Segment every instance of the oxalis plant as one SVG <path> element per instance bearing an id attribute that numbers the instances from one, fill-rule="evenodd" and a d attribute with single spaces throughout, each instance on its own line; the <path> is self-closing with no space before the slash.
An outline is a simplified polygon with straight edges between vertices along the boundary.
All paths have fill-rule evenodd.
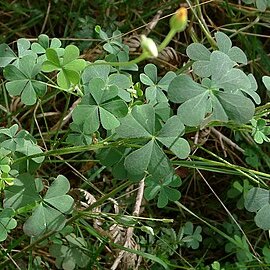
<path id="1" fill-rule="evenodd" d="M 211 37 L 214 48 L 210 49 L 199 43 L 193 43 L 188 46 L 186 52 L 190 61 L 177 72 L 168 71 L 164 76 L 159 77 L 157 67 L 151 63 L 146 64 L 138 76 L 134 76 L 139 69 L 138 63 L 158 56 L 176 34 L 185 30 L 187 23 L 187 10 L 181 7 L 170 20 L 170 30 L 167 36 L 158 47 L 151 38 L 142 35 L 141 42 L 142 52 L 138 58 L 129 61 L 129 48 L 121 41 L 121 33 L 116 30 L 110 38 L 98 25 L 95 29 L 104 43 L 103 48 L 106 53 L 104 60 L 89 62 L 80 57 L 79 49 L 74 45 L 63 47 L 59 39 L 41 35 L 32 43 L 24 38 L 18 39 L 16 53 L 6 44 L 0 44 L 0 64 L 5 80 L 3 94 L 7 93 L 12 97 L 20 97 L 21 103 L 25 105 L 20 109 L 31 108 L 35 112 L 39 107 L 44 114 L 45 104 L 59 94 L 64 94 L 67 100 L 75 100 L 70 110 L 66 107 L 62 120 L 57 127 L 57 132 L 45 135 L 53 138 L 49 150 L 41 131 L 37 134 L 33 134 L 33 126 L 28 131 L 21 128 L 20 123 L 15 122 L 15 115 L 7 115 L 9 123 L 3 123 L 0 132 L 0 188 L 2 195 L 0 214 L 0 241 L 5 241 L 12 230 L 19 226 L 30 240 L 29 245 L 11 258 L 8 254 L 10 250 L 1 251 L 1 269 L 11 261 L 21 256 L 35 245 L 50 241 L 49 251 L 56 260 L 56 267 L 65 269 L 84 268 L 91 261 L 85 240 L 81 237 L 76 236 L 72 225 L 108 199 L 133 184 L 140 183 L 146 200 L 155 202 L 159 208 L 163 208 L 170 202 L 178 202 L 181 196 L 181 179 L 175 172 L 175 161 L 188 159 L 191 151 L 191 143 L 185 135 L 203 128 L 215 126 L 227 126 L 233 130 L 243 128 L 253 136 L 257 143 L 268 142 L 270 131 L 263 114 L 255 115 L 255 106 L 261 103 L 260 97 L 257 93 L 257 82 L 252 74 L 247 74 L 239 67 L 247 64 L 247 57 L 239 47 L 234 46 L 227 35 L 218 31 Z M 39 176 L 39 171 L 51 157 L 91 151 L 95 153 L 96 162 L 106 167 L 120 184 L 111 193 L 102 196 L 83 210 L 78 210 L 70 191 L 70 182 L 66 175 L 59 175 L 46 181 Z M 254 187 L 247 191 L 244 204 L 248 211 L 256 212 L 255 221 L 257 226 L 265 230 L 270 230 L 270 216 L 269 191 L 262 181 L 254 180 Z M 193 230 L 193 224 L 187 223 L 177 237 L 186 243 L 187 247 L 198 248 L 201 237 L 201 226 Z M 167 269 L 167 263 L 150 254 L 136 251 L 138 255 L 157 262 Z M 270 91 L 270 77 L 264 76 L 263 82 Z M 62 134 L 60 129 L 64 125 L 68 125 L 68 131 Z M 143 229 L 151 234 L 151 227 Z M 186 71 L 192 67 L 192 75 Z M 40 258 L 36 257 L 36 264 Z"/>

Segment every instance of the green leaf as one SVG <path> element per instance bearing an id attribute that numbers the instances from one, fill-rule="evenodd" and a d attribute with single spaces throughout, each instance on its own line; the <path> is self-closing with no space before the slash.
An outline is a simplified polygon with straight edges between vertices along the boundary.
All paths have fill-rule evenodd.
<path id="1" fill-rule="evenodd" d="M 255 111 L 255 107 L 252 101 L 246 97 L 245 97 L 241 95 L 218 92 L 220 93 L 217 96 L 225 111 L 229 118 L 233 120 L 237 123 L 242 124 L 247 123 L 253 116 Z"/>
<path id="2" fill-rule="evenodd" d="M 18 176 L 14 181 L 14 185 L 12 186 L 7 187 L 5 191 L 4 208 L 12 208 L 16 210 L 20 208 L 25 206 L 30 205 L 40 200 L 40 197 L 38 193 L 34 177 L 31 175 L 26 173 Z"/>
<path id="3" fill-rule="evenodd" d="M 264 76 L 263 75 L 262 80 L 267 90 L 270 91 L 270 76 Z"/>
<path id="4" fill-rule="evenodd" d="M 118 89 L 116 85 L 106 85 L 102 79 L 98 78 L 95 78 L 90 81 L 87 89 L 85 90 L 89 93 L 83 97 L 81 103 L 73 110 L 72 116 L 74 123 L 78 126 L 82 126 L 84 134 L 90 134 L 98 130 L 101 124 L 106 130 L 110 130 L 118 127 L 120 123 L 118 118 L 124 117 L 128 113 L 128 108 L 125 102 L 117 97 L 118 93 Z"/>
<path id="5" fill-rule="evenodd" d="M 62 65 L 64 66 L 69 63 L 78 58 L 80 53 L 78 47 L 77 47 L 73 45 L 68 45 L 65 49 L 65 51 L 63 57 L 63 61 Z"/>
<path id="6" fill-rule="evenodd" d="M 189 249 L 190 246 L 193 249 L 198 249 L 199 247 L 199 242 L 203 241 L 202 240 L 202 238 L 201 234 L 202 230 L 201 226 L 197 226 L 195 230 L 194 229 L 193 223 L 188 221 L 189 222 L 186 222 L 183 228 L 183 232 L 186 236 L 181 239 Z"/>
<path id="7" fill-rule="evenodd" d="M 238 63 L 246 65 L 247 63 L 247 59 L 246 54 L 238 47 L 234 46 L 227 52 L 229 53 L 227 53 L 231 60 L 232 60 Z"/>
<path id="8" fill-rule="evenodd" d="M 79 56 L 79 50 L 76 46 L 72 45 L 68 45 L 64 50 L 63 57 L 60 57 L 57 52 L 57 48 L 50 48 L 46 49 L 46 55 L 48 60 L 42 63 L 42 71 L 47 72 L 51 72 L 55 70 L 60 71 L 57 75 L 57 82 L 60 87 L 64 89 L 69 89 L 73 85 L 79 84 L 80 78 L 80 74 L 84 68 L 85 68 L 86 64 L 85 60 L 81 59 L 77 59 Z"/>
<path id="9" fill-rule="evenodd" d="M 47 231 L 56 231 L 60 230 L 64 227 L 65 223 L 65 217 L 57 210 L 45 204 L 41 203 L 34 209 L 34 210 L 32 214 L 26 221 L 24 224 L 23 229 L 24 233 L 29 236 L 38 236 L 46 232 Z"/>
<path id="10" fill-rule="evenodd" d="M 49 63 L 53 66 L 55 66 L 55 68 L 61 68 L 60 60 L 57 53 L 55 49 L 51 48 L 47 48 L 49 49 L 46 49 L 46 55 L 48 60 L 48 64 Z M 43 71 L 48 72 L 53 71 L 51 70 L 47 70 L 46 65 L 44 62 L 43 67 Z"/>
<path id="11" fill-rule="evenodd" d="M 145 73 L 141 74 L 140 75 L 140 79 L 142 83 L 148 86 L 145 91 L 145 94 L 147 101 L 152 102 L 159 102 L 157 103 L 163 102 L 167 102 L 167 98 L 163 91 L 167 91 L 170 83 L 176 76 L 177 75 L 173 72 L 169 72 L 165 74 L 165 76 L 158 81 L 157 73 L 157 69 L 155 65 L 151 64 L 147 64 L 144 69 Z"/>
<path id="12" fill-rule="evenodd" d="M 153 140 L 152 140 L 139 149 L 134 151 L 126 157 L 124 164 L 126 169 L 131 175 L 135 175 L 142 176 L 147 172 L 151 174 L 156 176 L 163 177 L 167 175 L 167 174 L 171 172 L 171 167 L 168 159 L 158 144 Z"/>
<path id="13" fill-rule="evenodd" d="M 145 75 L 154 83 L 158 82 L 157 81 L 157 67 L 153 64 L 147 64 L 144 68 Z"/>
<path id="14" fill-rule="evenodd" d="M 63 68 L 58 74 L 57 78 L 57 82 L 59 86 L 65 89 L 67 89 L 69 88 L 71 84 L 75 85 L 79 84 L 80 78 L 80 76 L 78 72 L 74 70 L 71 70 Z"/>
<path id="15" fill-rule="evenodd" d="M 181 103 L 186 101 L 195 96 L 202 94 L 205 90 L 206 89 L 199 84 L 193 81 L 192 78 L 186 75 L 180 75 L 173 79 L 169 86 L 168 90 L 168 94 L 169 100 L 175 103 Z"/>
<path id="16" fill-rule="evenodd" d="M 71 123 L 69 126 L 72 131 L 72 133 L 68 135 L 67 140 L 66 138 L 67 143 L 71 144 L 75 146 L 84 145 L 90 145 L 92 142 L 92 134 L 90 133 L 88 134 L 83 131 L 83 127 L 81 126 L 76 125 L 75 123 Z"/>
<path id="17" fill-rule="evenodd" d="M 150 135 L 154 133 L 155 123 L 155 112 L 152 106 L 148 104 L 147 104 L 139 106 L 135 106 L 132 110 L 132 112 L 128 114 L 128 115 L 120 120 L 121 121 L 121 125 L 116 129 L 116 132 L 120 137 L 125 138 L 152 137 Z"/>
<path id="18" fill-rule="evenodd" d="M 99 122 L 98 107 L 96 106 L 85 105 L 81 104 L 83 105 L 78 105 L 74 110 L 72 114 L 72 118 L 75 124 L 78 125 L 83 125 L 83 131 L 88 134 L 90 134 L 94 132 L 99 129 L 100 124 Z"/>
<path id="19" fill-rule="evenodd" d="M 16 59 L 17 57 L 16 55 L 10 47 L 6 44 L 0 44 L 0 67 L 4 67 L 6 66 Z"/>
<path id="20" fill-rule="evenodd" d="M 223 33 L 218 31 L 218 32 L 215 33 L 215 39 L 216 39 L 219 50 L 227 54 L 231 48 L 232 47 L 232 43 L 230 39 L 227 35 Z"/>
<path id="21" fill-rule="evenodd" d="M 157 206 L 160 208 L 164 208 L 168 203 L 170 201 L 176 201 L 180 199 L 181 195 L 181 193 L 177 190 L 173 188 L 178 187 L 181 185 L 181 181 L 179 177 L 171 174 L 167 174 L 169 175 L 163 177 L 163 178 L 160 177 L 158 178 L 150 176 L 146 178 L 145 182 L 146 186 L 144 193 L 144 195 L 147 200 L 151 200 L 158 196 L 158 202 Z"/>
<path id="22" fill-rule="evenodd" d="M 117 86 L 119 91 L 118 90 L 118 95 L 119 97 L 127 102 L 131 101 L 130 92 L 127 91 L 128 88 L 129 90 L 132 86 L 132 79 L 129 77 L 123 74 L 111 74 L 108 79 L 108 84 Z"/>
<path id="23" fill-rule="evenodd" d="M 109 75 L 110 71 L 110 65 L 104 63 L 104 65 L 101 65 L 100 62 L 101 63 L 104 61 L 97 61 L 92 65 L 88 65 L 83 72 L 82 77 L 83 84 L 88 84 L 91 80 L 95 78 L 99 78 L 103 80 L 104 81 L 106 81 Z M 100 63 L 99 64 L 99 65 L 95 65 L 95 63 Z"/>
<path id="24" fill-rule="evenodd" d="M 182 103 L 178 109 L 178 114 L 181 120 L 185 125 L 192 126 L 197 126 L 206 122 L 218 120 L 223 121 L 233 120 L 238 123 L 246 123 L 251 119 L 255 111 L 255 107 L 253 103 L 249 98 L 245 97 L 242 93 L 246 93 L 253 98 L 256 103 L 260 103 L 260 98 L 255 91 L 257 88 L 257 84 L 252 75 L 247 76 L 240 70 L 232 68 L 232 65 L 224 64 L 225 72 L 227 69 L 227 73 L 222 74 L 220 70 L 214 71 L 218 67 L 213 68 L 213 72 L 215 79 L 204 78 L 201 85 L 195 82 L 189 77 L 186 75 L 181 75 L 172 80 L 169 86 L 168 92 L 168 96 L 171 101 L 178 103 Z M 224 91 L 218 90 L 219 87 L 224 89 Z"/>
<path id="25" fill-rule="evenodd" d="M 209 93 L 205 91 L 205 92 L 192 98 L 180 105 L 177 111 L 177 113 L 183 123 L 188 126 L 197 126 L 201 124 L 205 116 L 208 111 L 209 99 Z"/>
<path id="26" fill-rule="evenodd" d="M 208 61 L 210 60 L 210 56 L 211 54 L 209 50 L 203 45 L 199 43 L 191 43 L 187 48 L 186 52 L 189 58 L 196 61 L 199 60 L 204 61 Z"/>
<path id="27" fill-rule="evenodd" d="M 12 65 L 6 66 L 4 70 L 4 77 L 10 81 L 6 83 L 6 88 L 10 95 L 15 95 L 13 96 L 21 95 L 22 102 L 27 105 L 32 105 L 36 102 L 37 98 L 43 96 L 45 93 L 47 88 L 45 84 L 35 79 L 35 77 L 40 70 L 36 63 L 36 59 L 32 55 L 27 55 L 20 59 L 18 68 Z"/>
<path id="28" fill-rule="evenodd" d="M 270 228 L 270 194 L 269 190 L 264 189 L 260 188 L 252 188 L 248 193 L 245 199 L 245 207 L 248 211 L 252 212 L 256 212 L 255 221 L 256 225 L 260 228 L 264 230 L 269 230 Z"/>
<path id="29" fill-rule="evenodd" d="M 101 107 L 107 111 L 113 114 L 115 117 L 120 118 L 121 118 L 126 116 L 128 112 L 128 108 L 126 103 L 122 100 L 118 99 L 114 100 L 112 100 L 108 102 L 102 104 Z"/>
<path id="30" fill-rule="evenodd" d="M 18 54 L 20 58 L 26 55 L 32 55 L 36 57 L 35 53 L 33 51 L 29 50 L 30 48 L 30 41 L 24 38 L 19 38 L 17 42 Z"/>
<path id="31" fill-rule="evenodd" d="M 38 42 L 36 42 L 32 43 L 31 48 L 31 50 L 38 54 L 44 54 L 46 53 L 46 49 L 50 47 L 51 48 L 60 48 L 61 46 L 61 41 L 57 38 L 52 38 L 50 42 L 48 35 L 42 34 L 38 36 Z"/>
<path id="32" fill-rule="evenodd" d="M 120 124 L 119 120 L 118 120 L 113 114 L 106 110 L 101 107 L 99 109 L 100 117 L 100 121 L 104 129 L 109 130 L 113 129 L 119 126 Z"/>
<path id="33" fill-rule="evenodd" d="M 170 118 L 169 118 L 158 134 L 157 139 L 174 153 L 181 159 L 183 159 L 187 158 L 190 152 L 190 147 L 187 141 L 184 139 L 180 137 L 184 134 L 184 126 L 178 116 L 174 116 Z"/>
<path id="34" fill-rule="evenodd" d="M 225 53 L 219 51 L 215 51 L 211 53 L 210 60 L 210 71 L 212 78 L 213 81 L 218 82 L 222 78 L 227 75 L 227 77 L 225 77 L 231 79 L 231 77 L 226 74 L 228 74 L 235 65 L 236 63 L 229 58 Z"/>
<path id="35" fill-rule="evenodd" d="M 37 236 L 47 231 L 53 230 L 58 231 L 64 227 L 66 219 L 64 214 L 68 214 L 71 213 L 72 207 L 74 202 L 72 197 L 65 194 L 69 191 L 70 187 L 69 181 L 63 175 L 59 175 L 54 181 L 47 191 L 47 192 L 43 199 L 34 210 L 31 216 L 27 220 L 24 224 L 23 229 L 25 233 L 30 236 Z"/>
<path id="36" fill-rule="evenodd" d="M 13 217 L 15 213 L 13 209 L 9 208 L 7 208 L 0 211 L 0 242 L 5 241 L 7 237 L 9 232 L 17 226 L 17 222 L 16 221 Z"/>
<path id="37" fill-rule="evenodd" d="M 226 91 L 235 92 L 240 89 L 242 88 L 245 89 L 250 89 L 251 87 L 251 83 L 249 78 L 242 70 L 234 68 L 232 68 L 227 72 L 223 74 L 217 79 L 214 77 L 213 76 L 213 81 L 219 89 L 220 87 Z"/>
<path id="38" fill-rule="evenodd" d="M 89 83 L 88 87 L 85 91 L 89 93 L 94 99 L 96 104 L 99 105 L 103 103 L 112 99 L 118 95 L 118 90 L 117 86 L 113 85 L 106 85 L 104 81 L 102 79 L 98 78 L 93 78 Z"/>
<path id="39" fill-rule="evenodd" d="M 65 194 L 70 190 L 70 185 L 68 179 L 62 175 L 59 175 L 54 181 L 47 191 L 46 194 L 44 198 L 44 202 L 45 202 L 52 206 L 61 212 L 64 213 L 70 212 L 71 208 L 73 204 L 73 200 L 71 196 Z"/>
<path id="40" fill-rule="evenodd" d="M 50 246 L 49 251 L 52 256 L 56 258 L 56 262 L 55 263 L 58 268 L 70 270 L 75 269 L 76 265 L 81 268 L 85 268 L 89 262 L 90 259 L 88 255 L 85 254 L 85 250 L 87 249 L 87 245 L 83 238 L 79 237 L 76 237 L 75 234 L 70 234 L 65 237 L 66 241 L 67 241 L 67 245 L 58 244 L 54 244 Z"/>

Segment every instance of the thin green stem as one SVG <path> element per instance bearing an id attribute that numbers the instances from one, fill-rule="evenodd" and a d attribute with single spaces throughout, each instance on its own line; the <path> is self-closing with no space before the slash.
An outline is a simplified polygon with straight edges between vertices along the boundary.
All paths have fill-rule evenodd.
<path id="1" fill-rule="evenodd" d="M 161 44 L 159 45 L 158 50 L 159 52 L 163 50 L 169 43 L 173 38 L 175 36 L 176 32 L 174 29 L 170 29 L 169 33 L 167 35 Z"/>
<path id="2" fill-rule="evenodd" d="M 196 0 L 197 4 L 197 8 L 199 15 L 197 13 L 191 2 L 188 0 L 187 1 L 187 2 L 189 6 L 197 20 L 208 41 L 213 49 L 217 49 L 217 45 L 215 40 L 214 39 L 211 35 L 209 29 L 208 29 L 206 24 L 204 24 L 204 20 L 200 9 L 201 8 L 199 3 Z"/>

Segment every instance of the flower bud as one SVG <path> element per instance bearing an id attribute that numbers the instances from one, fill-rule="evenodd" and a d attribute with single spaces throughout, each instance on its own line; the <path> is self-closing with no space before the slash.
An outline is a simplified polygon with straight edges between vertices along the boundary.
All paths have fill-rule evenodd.
<path id="1" fill-rule="evenodd" d="M 185 30 L 187 25 L 187 9 L 184 7 L 180 7 L 176 12 L 171 18 L 170 21 L 170 25 L 171 29 L 175 30 L 177 32 L 181 32 Z"/>
<path id="2" fill-rule="evenodd" d="M 154 41 L 150 38 L 148 38 L 144 35 L 142 35 L 141 38 L 141 46 L 143 50 L 143 52 L 146 52 L 150 54 L 150 56 L 157 57 L 158 55 L 158 50 L 156 45 Z"/>

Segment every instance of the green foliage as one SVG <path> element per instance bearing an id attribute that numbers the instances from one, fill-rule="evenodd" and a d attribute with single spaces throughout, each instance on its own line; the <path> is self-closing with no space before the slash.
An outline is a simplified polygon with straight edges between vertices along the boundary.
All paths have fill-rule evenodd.
<path id="1" fill-rule="evenodd" d="M 270 1 L 268 0 L 242 0 L 244 3 L 249 4 L 255 4 L 258 9 L 263 12 L 264 11 L 268 8 L 266 7 L 270 7 Z"/>
<path id="2" fill-rule="evenodd" d="M 177 188 L 181 185 L 181 181 L 179 177 L 175 175 L 168 175 L 163 179 L 155 178 L 151 176 L 147 177 L 145 181 L 146 185 L 147 186 L 145 190 L 144 195 L 147 200 L 151 200 L 157 196 L 158 198 L 157 206 L 160 208 L 164 208 L 168 203 L 170 201 L 176 201 L 180 199 L 181 195 L 181 193 L 175 188 Z"/>
<path id="3" fill-rule="evenodd" d="M 155 103 L 167 102 L 167 98 L 163 91 L 167 92 L 169 84 L 176 75 L 174 72 L 168 72 L 164 77 L 159 80 L 158 79 L 157 72 L 157 68 L 155 65 L 151 64 L 147 64 L 144 68 L 144 73 L 140 74 L 140 79 L 142 83 L 148 86 L 145 91 L 145 96 L 148 102 Z"/>
<path id="4" fill-rule="evenodd" d="M 249 250 L 249 247 L 247 242 L 244 236 L 241 237 L 237 235 L 234 235 L 234 237 L 235 243 L 230 242 L 225 245 L 225 249 L 228 253 L 232 252 L 236 253 L 237 260 L 241 263 L 249 262 L 252 261 L 252 254 Z"/>
<path id="5" fill-rule="evenodd" d="M 10 95 L 17 96 L 21 95 L 21 99 L 23 103 L 27 105 L 31 105 L 35 104 L 38 97 L 42 97 L 46 92 L 47 87 L 43 82 L 36 79 L 37 74 L 41 71 L 41 66 L 38 64 L 36 64 L 36 57 L 32 55 L 26 55 L 19 60 L 18 67 L 14 65 L 7 65 L 4 70 L 4 77 L 10 81 L 6 83 L 6 88 Z"/>
<path id="6" fill-rule="evenodd" d="M 2 148 L 1 150 L 0 148 L 0 190 L 6 189 L 5 188 L 5 186 L 8 185 L 13 185 L 14 175 L 15 173 L 16 175 L 16 171 L 12 171 L 11 168 L 12 160 L 10 156 L 11 152 L 12 151 L 6 150 Z"/>
<path id="7" fill-rule="evenodd" d="M 10 208 L 5 208 L 7 209 L 0 209 L 1 210 L 0 215 L 0 242 L 4 241 L 7 237 L 9 232 L 17 226 L 17 223 L 15 219 L 13 218 L 15 214 L 14 210 Z"/>
<path id="8" fill-rule="evenodd" d="M 270 138 L 266 136 L 269 135 L 270 135 L 270 126 L 267 126 L 267 122 L 263 119 L 259 119 L 257 120 L 253 119 L 251 120 L 252 128 L 252 135 L 256 143 L 261 144 L 264 142 L 270 142 Z"/>
<path id="9" fill-rule="evenodd" d="M 60 49 L 61 45 L 61 41 L 57 38 L 52 38 L 50 42 L 48 35 L 42 34 L 38 36 L 38 38 L 37 42 L 33 42 L 31 45 L 31 50 L 37 54 L 39 55 L 43 55 L 46 53 L 46 49 L 51 48 L 56 49 L 58 53 L 63 55 L 62 51 L 64 51 L 64 49 Z"/>
<path id="10" fill-rule="evenodd" d="M 94 261 L 97 266 L 101 257 L 108 263 L 108 249 L 117 248 L 141 257 L 146 268 L 159 269 L 156 263 L 165 268 L 176 268 L 227 269 L 226 267 L 250 267 L 257 255 L 249 250 L 250 242 L 241 234 L 240 225 L 247 234 L 253 234 L 252 222 L 240 222 L 245 207 L 248 211 L 256 213 L 255 222 L 260 229 L 269 230 L 269 190 L 251 186 L 251 180 L 257 183 L 267 183 L 269 165 L 268 146 L 270 132 L 268 123 L 269 103 L 255 109 L 262 101 L 257 92 L 256 72 L 248 74 L 250 66 L 242 67 L 249 63 L 245 51 L 233 45 L 231 39 L 223 32 L 216 32 L 213 38 L 206 26 L 203 30 L 208 43 L 198 42 L 179 47 L 176 53 L 183 54 L 182 48 L 186 48 L 187 64 L 167 73 L 153 63 L 138 67 L 137 63 L 149 58 L 142 46 L 142 54 L 130 61 L 129 48 L 123 41 L 121 32 L 113 29 L 109 34 L 96 25 L 95 31 L 101 40 L 104 53 L 100 53 L 100 46 L 95 47 L 100 57 L 91 57 L 92 48 L 86 48 L 83 54 L 88 59 L 100 59 L 89 62 L 81 58 L 79 48 L 73 44 L 67 46 L 58 39 L 42 34 L 33 43 L 22 37 L 15 45 L 16 53 L 6 44 L 0 44 L 0 65 L 4 74 L 3 93 L 0 106 L 2 123 L 0 130 L 0 242 L 5 241 L 0 256 L 0 268 L 19 257 L 34 246 L 39 250 L 46 246 L 51 258 L 33 252 L 28 260 L 28 268 L 86 269 Z M 205 148 L 197 149 L 191 143 L 200 144 L 201 129 L 213 126 L 223 126 L 224 141 L 239 150 L 230 139 L 224 138 L 236 132 L 241 134 L 245 151 L 243 157 L 222 144 L 226 159 L 221 159 L 222 153 L 212 153 L 214 147 L 206 142 Z M 236 201 L 235 220 L 226 221 L 215 203 L 209 209 L 208 194 L 203 194 L 204 189 L 197 177 L 199 169 L 227 174 L 224 178 L 205 177 L 219 196 L 232 206 Z M 92 43 L 94 23 L 99 20 L 88 16 L 76 18 L 81 24 L 79 35 L 89 33 L 88 45 Z M 203 258 L 214 250 L 222 253 L 224 245 L 226 252 L 236 256 L 236 262 L 217 261 L 212 257 L 206 261 L 212 264 L 205 267 Z M 155 49 L 152 55 L 156 57 L 173 38 L 171 30 L 159 46 L 149 37 Z M 107 14 L 117 9 L 117 16 L 122 16 L 122 3 L 101 3 Z M 258 240 L 253 248 L 262 252 L 264 257 L 260 260 L 269 263 L 269 247 Z M 199 30 L 203 25 L 199 24 L 197 28 L 189 27 L 187 37 L 199 42 Z M 203 223 L 205 227 L 196 226 L 190 216 L 185 216 L 175 205 L 187 211 Z M 257 9 L 264 10 L 270 5 L 266 0 L 256 1 Z M 69 34 L 68 27 L 77 28 L 68 16 L 65 28 L 65 37 Z M 204 149 L 217 158 L 218 162 L 202 156 Z M 163 227 L 155 222 L 169 223 L 164 214 L 174 218 L 174 222 Z M 262 81 L 268 91 L 270 89 L 269 76 L 263 76 Z M 62 173 L 68 173 L 71 168 L 74 175 L 71 183 Z M 260 14 L 260 28 L 265 26 L 266 15 Z M 238 165 L 242 158 L 246 158 L 246 162 L 257 170 L 251 170 L 245 163 Z M 243 181 L 232 179 L 231 174 L 246 177 Z M 125 227 L 132 228 L 132 238 L 122 237 L 128 234 Z M 19 96 L 23 105 L 16 103 L 18 99 L 11 100 L 9 96 Z M 226 14 L 237 13 L 227 2 L 228 9 Z M 196 16 L 203 17 L 199 4 Z M 245 37 L 239 36 L 237 42 L 242 44 Z M 203 217 L 209 212 L 214 216 L 210 219 Z M 139 191 L 137 196 L 131 192 L 136 190 L 139 182 Z M 132 216 L 127 214 L 135 204 Z M 86 1 L 80 1 L 79 11 Z M 43 23 L 51 26 L 51 19 Z M 241 32 L 239 27 L 232 37 Z M 85 181 L 82 185 L 75 176 Z M 191 74 L 185 73 L 191 65 Z M 203 242 L 203 233 L 209 236 Z M 198 247 L 207 248 L 207 254 Z M 178 20 L 176 12 L 172 20 Z M 203 199 L 207 205 L 199 205 Z M 72 19 L 77 16 L 70 11 Z M 90 218 L 93 226 L 85 220 Z M 54 180 L 50 175 L 59 175 Z M 194 213 L 189 208 L 197 207 Z M 82 211 L 81 204 L 88 209 Z M 135 243 L 141 238 L 140 246 Z M 100 4 L 92 3 L 91 8 Z M 147 212 L 142 216 L 140 210 Z M 191 171 L 185 172 L 185 166 Z M 72 213 L 72 219 L 66 219 Z"/>
<path id="11" fill-rule="evenodd" d="M 81 102 L 72 113 L 72 117 L 74 122 L 77 126 L 82 126 L 83 131 L 87 134 L 93 133 L 99 129 L 100 125 L 106 130 L 110 130 L 114 129 L 120 125 L 118 118 L 124 117 L 128 113 L 128 108 L 125 102 L 119 98 L 117 98 L 119 91 L 118 87 L 114 84 L 110 85 L 105 83 L 101 78 L 94 78 L 89 81 L 87 88 L 85 88 L 85 94 Z M 89 118 L 84 118 L 87 114 Z"/>
<path id="12" fill-rule="evenodd" d="M 219 47 L 219 51 L 210 52 L 204 45 L 198 43 L 194 43 L 188 46 L 187 50 L 187 54 L 194 62 L 192 66 L 194 73 L 202 78 L 202 84 L 194 82 L 188 75 L 180 75 L 171 81 L 168 91 L 168 96 L 171 101 L 177 103 L 182 103 L 179 107 L 177 112 L 182 121 L 185 125 L 192 126 L 204 125 L 212 121 L 221 121 L 225 122 L 232 120 L 240 124 L 248 122 L 254 114 L 255 108 L 254 104 L 246 95 L 250 96 L 256 104 L 260 104 L 260 96 L 255 92 L 257 89 L 257 84 L 255 79 L 252 74 L 247 75 L 241 70 L 234 66 L 238 63 L 246 63 L 246 57 L 242 50 L 237 47 L 231 47 L 231 40 L 224 34 L 217 32 L 216 37 L 217 43 Z"/>
<path id="13" fill-rule="evenodd" d="M 0 128 L 0 147 L 9 151 L 13 154 L 14 159 L 18 158 L 22 156 L 29 156 L 42 153 L 42 151 L 38 145 L 37 145 L 36 141 L 27 131 L 23 130 L 18 131 L 18 125 L 14 124 L 9 128 Z M 39 164 L 44 161 L 44 156 L 34 157 L 29 160 L 22 161 L 14 164 L 11 168 L 20 172 L 26 172 L 24 171 L 34 172 L 38 168 Z M 16 175 L 15 171 L 13 174 Z"/>
<path id="14" fill-rule="evenodd" d="M 56 266 L 60 269 L 68 270 L 72 270 L 76 268 L 76 266 L 80 268 L 85 268 L 87 265 L 90 259 L 85 252 L 87 253 L 87 248 L 86 243 L 83 238 L 79 237 L 77 237 L 73 234 L 70 234 L 65 236 L 65 242 L 60 244 L 54 244 L 50 246 L 49 251 L 52 256 L 56 258 L 56 263 L 55 261 Z"/>
<path id="15" fill-rule="evenodd" d="M 26 235 L 33 236 L 37 236 L 47 231 L 56 230 L 60 230 L 64 227 L 66 219 L 65 214 L 71 213 L 73 202 L 72 196 L 66 195 L 70 188 L 69 181 L 64 176 L 60 175 L 56 178 L 48 189 L 43 199 L 39 194 L 43 189 L 42 185 L 37 178 L 35 181 L 32 176 L 28 174 L 18 175 L 18 178 L 14 181 L 14 185 L 5 190 L 6 198 L 4 201 L 4 207 L 6 208 L 21 209 L 21 211 L 25 211 L 24 207 L 31 205 L 35 205 L 32 215 L 25 221 L 23 229 Z"/>
<path id="16" fill-rule="evenodd" d="M 237 208 L 239 209 L 243 209 L 244 207 L 244 202 L 249 191 L 253 186 L 251 185 L 247 179 L 244 179 L 242 184 L 238 181 L 234 181 L 231 188 L 228 190 L 227 194 L 228 198 L 233 199 L 238 198 L 237 203 Z"/>
<path id="17" fill-rule="evenodd" d="M 266 189 L 258 188 L 253 187 L 250 191 L 249 191 L 245 200 L 245 207 L 248 211 L 257 213 L 254 219 L 257 226 L 265 230 L 269 230 L 270 228 L 270 222 L 269 224 L 270 216 L 270 191 Z"/>
<path id="18" fill-rule="evenodd" d="M 80 80 L 80 72 L 85 68 L 86 64 L 85 59 L 78 59 L 80 53 L 78 48 L 73 45 L 69 45 L 65 48 L 62 58 L 57 54 L 57 50 L 53 48 L 46 49 L 46 54 L 47 60 L 43 62 L 42 67 L 42 71 L 47 72 L 51 72 L 56 70 L 60 72 L 57 75 L 57 82 L 60 87 L 67 90 L 71 87 L 73 88 L 79 84 Z"/>
<path id="19" fill-rule="evenodd" d="M 95 26 L 95 31 L 99 34 L 100 38 L 106 43 L 102 46 L 104 50 L 110 54 L 104 59 L 111 62 L 117 61 L 115 62 L 125 62 L 129 61 L 129 47 L 122 42 L 121 33 L 119 30 L 114 31 L 111 37 L 108 36 L 106 32 L 103 31 L 99 25 Z M 136 71 L 138 70 L 138 66 L 134 63 L 135 64 L 123 65 L 118 66 L 118 70 L 123 70 Z"/>
<path id="20" fill-rule="evenodd" d="M 191 247 L 192 249 L 196 249 L 199 248 L 199 242 L 203 241 L 202 240 L 202 238 L 201 234 L 202 230 L 201 226 L 197 226 L 195 230 L 194 231 L 194 226 L 192 222 L 186 222 L 182 229 L 179 233 L 179 237 L 185 244 L 188 248 Z"/>
<path id="21" fill-rule="evenodd" d="M 263 82 L 268 91 L 270 91 L 270 76 L 263 76 L 262 79 Z"/>
<path id="22" fill-rule="evenodd" d="M 116 130 L 116 134 L 121 138 L 142 138 L 147 139 L 148 142 L 141 148 L 130 153 L 125 159 L 125 167 L 130 174 L 139 179 L 147 172 L 154 177 L 158 177 L 161 178 L 167 176 L 171 171 L 171 167 L 167 157 L 163 152 L 160 143 L 168 148 L 180 158 L 184 159 L 189 155 L 190 149 L 188 142 L 184 139 L 180 137 L 184 132 L 184 126 L 178 117 L 174 116 L 168 119 L 161 129 L 160 124 L 156 122 L 156 116 L 154 108 L 149 104 L 144 104 L 146 105 L 134 106 L 131 112 L 125 117 L 121 119 L 121 125 Z"/>
<path id="23" fill-rule="evenodd" d="M 194 250 L 199 248 L 200 241 L 201 243 L 202 241 L 202 236 L 201 234 L 202 230 L 201 226 L 197 226 L 194 231 L 194 226 L 192 222 L 186 222 L 180 229 L 178 233 L 177 233 L 171 228 L 162 228 L 161 231 L 161 238 L 157 241 L 162 253 L 166 251 L 167 250 L 171 255 L 178 249 L 182 247 L 185 247 L 190 248 Z"/>

